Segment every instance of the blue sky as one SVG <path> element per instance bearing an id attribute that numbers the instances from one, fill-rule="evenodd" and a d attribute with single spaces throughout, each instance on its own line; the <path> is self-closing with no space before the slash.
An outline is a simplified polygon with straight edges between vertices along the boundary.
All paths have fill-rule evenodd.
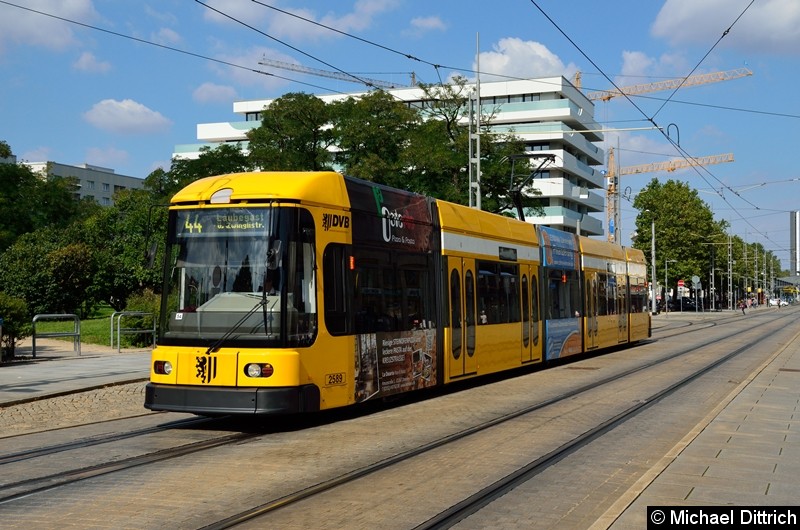
<path id="1" fill-rule="evenodd" d="M 736 162 L 665 174 L 623 176 L 619 187 L 631 198 L 654 177 L 685 180 L 742 239 L 761 242 L 788 266 L 788 211 L 800 209 L 800 173 L 792 162 L 800 126 L 800 99 L 796 94 L 800 72 L 800 3 L 796 0 L 677 0 L 657 1 L 514 0 L 492 3 L 469 0 L 344 0 L 335 2 L 278 0 L 163 0 L 150 2 L 121 0 L 0 0 L 0 136 L 21 160 L 103 165 L 122 174 L 143 177 L 158 166 L 167 167 L 174 145 L 196 142 L 196 124 L 238 120 L 231 110 L 233 101 L 277 97 L 287 92 L 331 93 L 361 90 L 360 85 L 260 66 L 262 56 L 324 70 L 336 69 L 408 84 L 412 70 L 423 82 L 433 83 L 459 72 L 472 79 L 479 39 L 482 80 L 492 73 L 525 78 L 563 75 L 569 79 L 580 70 L 585 91 L 611 88 L 607 76 L 621 86 L 744 67 L 753 70 L 753 76 L 634 99 L 636 106 L 622 98 L 596 103 L 595 119 L 609 130 L 604 148 L 617 147 L 620 165 L 626 166 L 679 158 L 678 152 L 651 126 L 670 127 L 671 135 L 692 157 L 733 153 Z M 629 242 L 636 213 L 629 201 L 622 200 L 622 242 Z M 262 4 L 285 10 L 363 39 L 358 40 L 290 16 Z M 270 71 L 281 77 L 254 74 L 250 69 Z M 223 17 L 210 6 L 250 26 Z"/>

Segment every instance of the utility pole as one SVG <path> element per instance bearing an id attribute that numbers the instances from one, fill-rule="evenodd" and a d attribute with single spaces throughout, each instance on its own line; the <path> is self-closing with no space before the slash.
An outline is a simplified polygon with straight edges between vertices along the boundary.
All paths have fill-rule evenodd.
<path id="1" fill-rule="evenodd" d="M 732 276 L 733 272 L 732 267 L 733 267 L 732 256 L 732 236 L 728 234 L 728 297 L 728 309 L 733 311 L 733 280 Z"/>
<path id="2" fill-rule="evenodd" d="M 771 287 L 768 287 L 767 278 L 767 253 L 766 248 L 763 255 L 763 289 L 765 300 L 769 296 L 771 291 Z"/>
<path id="3" fill-rule="evenodd" d="M 656 273 L 655 250 L 655 216 L 653 215 L 651 222 L 651 266 L 652 270 L 651 274 L 652 284 L 652 313 L 653 315 L 657 314 L 656 287 Z"/>
<path id="4" fill-rule="evenodd" d="M 481 197 L 480 138 L 481 92 L 480 94 L 480 66 L 479 59 L 480 55 L 479 34 L 476 37 L 476 82 L 475 99 L 470 98 L 469 119 L 469 206 L 481 210 Z"/>

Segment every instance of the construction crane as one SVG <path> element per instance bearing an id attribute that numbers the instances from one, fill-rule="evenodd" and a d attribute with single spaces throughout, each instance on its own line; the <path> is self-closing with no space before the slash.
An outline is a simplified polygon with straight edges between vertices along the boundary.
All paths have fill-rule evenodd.
<path id="1" fill-rule="evenodd" d="M 629 86 L 618 89 L 588 92 L 584 95 L 590 100 L 600 100 L 607 101 L 613 98 L 625 95 L 635 95 L 666 90 L 673 90 L 679 87 L 682 88 L 711 83 L 726 81 L 753 75 L 753 72 L 747 68 L 741 68 L 733 70 L 694 75 L 687 77 Z M 581 79 L 580 72 L 575 74 L 576 87 L 580 88 Z"/>
<path id="2" fill-rule="evenodd" d="M 685 159 L 677 159 L 653 163 L 617 168 L 615 161 L 614 148 L 609 148 L 607 176 L 609 180 L 607 187 L 606 201 L 607 205 L 606 211 L 607 215 L 608 242 L 619 243 L 620 220 L 619 215 L 620 209 L 618 180 L 620 176 L 662 171 L 671 172 L 684 168 L 724 163 L 735 161 L 732 153 L 720 155 L 715 155 Z"/>
<path id="3" fill-rule="evenodd" d="M 350 75 L 341 72 L 324 70 L 312 68 L 296 64 L 263 58 L 258 64 L 307 74 L 330 78 L 355 83 L 366 84 L 372 86 L 389 89 L 400 88 L 405 88 L 409 86 L 398 83 L 392 83 L 385 81 L 360 76 Z M 412 83 L 414 80 L 414 73 L 411 71 Z"/>

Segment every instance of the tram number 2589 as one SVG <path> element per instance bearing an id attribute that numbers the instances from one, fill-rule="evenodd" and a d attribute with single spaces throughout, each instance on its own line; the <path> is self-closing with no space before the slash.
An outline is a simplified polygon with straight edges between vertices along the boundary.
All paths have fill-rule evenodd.
<path id="1" fill-rule="evenodd" d="M 325 374 L 325 382 L 326 380 L 325 386 L 331 386 L 342 385 L 346 383 L 345 372 L 339 373 Z"/>

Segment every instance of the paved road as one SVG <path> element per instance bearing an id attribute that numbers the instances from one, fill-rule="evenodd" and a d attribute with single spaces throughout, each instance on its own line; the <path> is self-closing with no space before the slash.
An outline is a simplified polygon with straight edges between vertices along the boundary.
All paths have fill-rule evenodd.
<path id="1" fill-rule="evenodd" d="M 592 528 L 612 528 L 622 530 L 647 527 L 646 507 L 660 505 L 684 506 L 725 504 L 736 506 L 754 505 L 767 506 L 794 505 L 800 496 L 800 483 L 797 479 L 799 423 L 794 421 L 798 410 L 797 378 L 800 371 L 800 331 L 789 342 L 775 353 L 686 435 L 670 452 L 666 454 L 600 518 Z M 56 419 L 80 424 L 79 413 L 96 415 L 100 411 L 111 413 L 126 406 L 147 413 L 141 406 L 143 382 L 106 388 L 80 395 L 95 408 L 68 402 L 69 396 L 48 400 L 37 398 L 77 389 L 147 378 L 150 351 L 142 350 L 120 353 L 110 348 L 84 346 L 81 357 L 71 351 L 71 343 L 43 344 L 36 361 L 0 366 L 0 433 L 6 433 L 6 421 L 26 421 L 26 417 L 35 415 L 38 407 L 50 407 L 50 412 L 39 411 L 52 422 Z M 656 329 L 678 319 L 704 320 L 732 316 L 731 311 L 696 315 L 680 314 L 658 315 L 652 320 Z M 763 308 L 750 311 L 742 319 L 778 309 Z M 519 529 L 537 526 L 528 519 L 520 518 Z M 13 400 L 29 401 L 11 408 L 3 406 Z M 31 518 L 21 514 L 19 529 Z M 121 389 L 130 389 L 125 400 L 120 397 Z M 39 428 L 31 422 L 33 431 Z"/>

